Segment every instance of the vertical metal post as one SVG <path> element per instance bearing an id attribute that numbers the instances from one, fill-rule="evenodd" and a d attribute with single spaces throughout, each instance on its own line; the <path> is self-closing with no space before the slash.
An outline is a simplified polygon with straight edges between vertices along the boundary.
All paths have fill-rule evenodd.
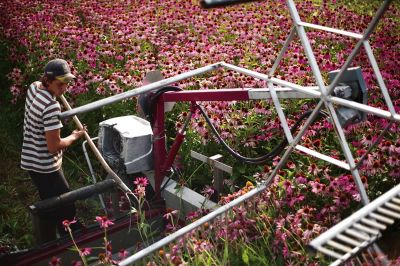
<path id="1" fill-rule="evenodd" d="M 154 143 L 153 143 L 155 172 L 155 188 L 154 188 L 157 199 L 161 198 L 160 190 L 162 182 L 164 178 L 164 172 L 162 166 L 166 158 L 166 142 L 165 138 L 164 111 L 164 102 L 162 98 L 164 96 L 160 96 L 157 102 L 155 110 L 155 114 L 153 123 Z"/>
<path id="2" fill-rule="evenodd" d="M 219 198 L 219 194 L 221 193 L 223 189 L 224 173 L 228 173 L 228 174 L 232 175 L 233 169 L 233 168 L 229 166 L 218 161 L 218 160 L 222 158 L 222 155 L 218 154 L 210 157 L 203 155 L 194 151 L 191 151 L 191 157 L 201 161 L 210 165 L 213 167 L 213 177 L 214 183 L 213 187 L 215 192 L 214 193 L 211 198 L 212 201 L 217 202 L 218 202 Z"/>

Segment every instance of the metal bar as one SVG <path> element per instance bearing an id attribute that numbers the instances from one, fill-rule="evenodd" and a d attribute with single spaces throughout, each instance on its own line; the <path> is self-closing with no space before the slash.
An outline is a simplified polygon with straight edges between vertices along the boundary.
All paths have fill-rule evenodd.
<path id="1" fill-rule="evenodd" d="M 397 213 L 389 210 L 382 207 L 378 207 L 377 210 L 379 212 L 387 215 L 397 219 L 400 219 L 400 214 Z"/>
<path id="2" fill-rule="evenodd" d="M 397 204 L 400 204 L 400 198 L 393 198 L 392 201 Z"/>
<path id="3" fill-rule="evenodd" d="M 373 235 L 378 235 L 380 231 L 372 229 L 361 224 L 357 223 L 356 223 L 352 225 L 354 226 L 353 227 L 360 230 Z"/>
<path id="4" fill-rule="evenodd" d="M 394 108 L 393 103 L 389 94 L 386 86 L 380 71 L 377 63 L 373 54 L 373 52 L 370 45 L 368 41 L 367 40 L 363 42 L 366 52 L 377 79 L 379 86 L 380 87 L 386 103 L 392 116 L 393 116 L 397 113 L 396 112 Z"/>
<path id="5" fill-rule="evenodd" d="M 365 241 L 369 241 L 370 240 L 370 236 L 362 232 L 357 231 L 353 229 L 346 229 L 348 230 L 343 231 L 347 234 L 357 238 L 361 239 Z"/>
<path id="6" fill-rule="evenodd" d="M 385 230 L 387 227 L 384 225 L 378 223 L 372 220 L 370 220 L 366 218 L 363 218 L 360 220 L 363 224 L 368 225 L 381 230 Z"/>
<path id="7" fill-rule="evenodd" d="M 162 247 L 172 242 L 195 229 L 223 214 L 225 214 L 231 209 L 236 206 L 240 204 L 244 201 L 251 198 L 265 190 L 267 188 L 263 183 L 247 193 L 222 206 L 199 219 L 192 223 L 184 227 L 162 239 L 155 243 L 127 258 L 119 263 L 120 266 L 130 265 L 148 255 L 158 250 Z"/>
<path id="8" fill-rule="evenodd" d="M 363 183 L 361 179 L 361 177 L 357 168 L 355 168 L 355 163 L 354 158 L 347 142 L 342 126 L 341 126 L 335 110 L 331 102 L 327 102 L 326 105 L 330 112 L 331 116 L 332 120 L 333 119 L 336 132 L 340 140 L 340 144 L 342 148 L 345 157 L 350 167 L 350 170 L 353 176 L 360 195 L 361 200 L 364 205 L 368 204 L 370 202 Z"/>
<path id="9" fill-rule="evenodd" d="M 337 259 L 341 259 L 343 256 L 343 255 L 333 251 L 324 247 L 320 247 L 319 249 L 318 247 L 318 251 L 322 252 L 332 257 Z"/>
<path id="10" fill-rule="evenodd" d="M 161 199 L 161 185 L 164 179 L 165 175 L 163 171 L 162 167 L 166 159 L 167 153 L 166 149 L 165 128 L 165 117 L 163 97 L 159 97 L 156 105 L 155 116 L 153 119 L 153 130 L 154 138 L 153 147 L 154 153 L 153 153 L 155 173 L 154 178 L 154 186 L 155 194 L 157 195 L 157 199 Z M 154 84 L 153 82 L 149 85 Z"/>
<path id="11" fill-rule="evenodd" d="M 328 240 L 333 239 L 337 235 L 344 231 L 352 235 L 355 231 L 348 232 L 349 228 L 357 221 L 361 219 L 361 217 L 365 217 L 369 215 L 373 212 L 380 209 L 378 208 L 388 201 L 393 197 L 400 193 L 400 185 L 398 185 L 393 188 L 362 208 L 348 217 L 325 232 L 315 239 L 310 242 L 310 245 L 314 247 L 318 247 L 324 244 Z M 369 240 L 362 236 L 359 238 L 366 240 Z M 359 234 L 356 232 L 357 236 Z"/>
<path id="12" fill-rule="evenodd" d="M 292 18 L 295 24 L 296 29 L 304 50 L 315 78 L 317 86 L 319 87 L 322 94 L 321 99 L 325 101 L 327 93 L 326 92 L 324 82 L 318 65 L 315 57 L 310 43 L 305 31 L 304 27 L 299 24 L 301 21 L 295 5 L 293 0 L 287 0 L 287 4 Z"/>
<path id="13" fill-rule="evenodd" d="M 89 170 L 90 173 L 92 178 L 93 184 L 97 183 L 97 179 L 96 179 L 92 165 L 87 151 L 86 146 L 87 140 L 86 140 L 82 142 L 82 147 L 84 154 L 85 158 L 87 162 Z M 107 213 L 107 209 L 104 202 L 103 198 L 101 194 L 99 194 L 99 199 L 105 213 Z M 99 139 L 97 138 L 99 137 L 95 137 L 90 139 L 93 141 Z"/>
<path id="14" fill-rule="evenodd" d="M 394 223 L 394 220 L 378 214 L 372 212 L 372 213 L 369 214 L 370 217 L 376 220 L 378 220 L 387 224 L 389 224 L 389 225 Z"/>
<path id="15" fill-rule="evenodd" d="M 387 202 L 383 205 L 385 205 L 385 207 L 387 207 L 393 210 L 395 210 L 399 212 L 400 212 L 400 207 L 396 205 L 389 202 Z"/>
<path id="16" fill-rule="evenodd" d="M 330 241 L 327 241 L 327 244 L 336 249 L 338 249 L 347 253 L 351 252 L 352 250 L 353 249 L 347 246 L 345 246 L 332 240 L 328 240 Z"/>
<path id="17" fill-rule="evenodd" d="M 272 77 L 268 79 L 267 80 L 267 81 L 271 81 L 274 84 L 281 85 L 279 86 L 291 88 L 297 91 L 307 94 L 311 96 L 311 98 L 320 98 L 321 96 L 321 92 L 320 92 L 318 87 L 311 87 L 314 89 L 309 89 L 310 87 L 304 87 L 300 85 L 286 81 Z"/>
<path id="18" fill-rule="evenodd" d="M 301 21 L 301 22 L 297 23 L 302 26 L 319 30 L 330 32 L 346 36 L 351 37 L 357 39 L 361 39 L 363 35 L 361 34 L 351 32 L 334 28 L 329 27 L 315 24 L 305 22 Z"/>
<path id="19" fill-rule="evenodd" d="M 328 97 L 328 100 L 332 101 L 333 103 L 352 108 L 358 110 L 370 113 L 383 118 L 392 119 L 397 122 L 400 122 L 400 115 L 396 113 L 393 117 L 390 112 L 384 110 L 356 102 L 347 100 L 341 98 L 335 97 Z"/>
<path id="20" fill-rule="evenodd" d="M 278 96 L 278 98 L 283 99 L 294 99 L 309 98 L 307 99 L 316 98 L 320 98 L 313 94 L 309 94 L 305 93 L 289 88 L 279 87 L 275 87 L 275 90 Z M 267 88 L 262 88 L 260 89 L 251 89 L 247 92 L 249 92 L 249 98 L 250 100 L 261 99 L 267 99 L 271 98 L 270 90 Z M 310 86 L 308 87 L 303 87 L 307 90 L 318 90 L 318 86 Z"/>
<path id="21" fill-rule="evenodd" d="M 233 171 L 233 169 L 232 167 L 221 162 L 217 161 L 217 159 L 222 158 L 222 154 L 221 156 L 216 158 L 208 157 L 204 155 L 191 150 L 191 154 L 190 152 L 191 157 L 192 157 L 205 163 L 207 163 L 215 168 L 217 168 L 231 175 L 232 175 Z"/>
<path id="22" fill-rule="evenodd" d="M 62 194 L 58 196 L 46 199 L 29 206 L 30 210 L 33 212 L 42 212 L 47 211 L 52 209 L 81 199 L 85 199 L 95 194 L 101 193 L 108 190 L 115 188 L 116 183 L 113 179 L 109 179 L 96 183 L 97 184 L 90 185 Z"/>
<path id="23" fill-rule="evenodd" d="M 293 141 L 293 137 L 290 129 L 287 123 L 287 121 L 284 113 L 279 100 L 276 92 L 273 85 L 272 86 L 271 82 L 268 82 L 268 86 L 270 90 L 271 96 L 272 99 L 280 121 L 285 135 L 287 139 L 288 143 L 290 143 Z"/>
<path id="24" fill-rule="evenodd" d="M 205 90 L 191 90 L 171 92 L 167 92 L 163 94 L 164 102 L 174 102 L 191 101 L 189 102 L 196 101 L 229 101 L 240 100 L 242 101 L 249 100 L 249 89 L 237 88 L 238 89 L 232 88 L 234 89 L 227 89 Z"/>
<path id="25" fill-rule="evenodd" d="M 343 65 L 339 72 L 335 77 L 331 84 L 328 87 L 328 94 L 329 96 L 332 92 L 334 88 L 338 83 L 343 74 L 350 66 L 355 57 L 358 53 L 364 41 L 368 39 L 371 33 L 372 33 L 380 19 L 381 18 L 388 7 L 391 1 L 392 0 L 385 0 L 378 10 L 372 20 L 369 24 L 366 30 L 364 31 L 363 36 L 357 43 L 355 47 L 350 54 Z"/>
<path id="26" fill-rule="evenodd" d="M 311 114 L 307 119 L 305 123 L 296 136 L 292 142 L 293 143 L 290 143 L 288 147 L 276 166 L 275 167 L 265 181 L 266 184 L 268 185 L 273 179 L 286 162 L 295 147 L 302 137 L 309 126 L 314 120 L 318 114 L 320 108 L 323 103 L 321 100 L 317 105 L 317 106 L 313 111 Z"/>
<path id="27" fill-rule="evenodd" d="M 286 51 L 289 46 L 290 42 L 293 40 L 294 36 L 296 33 L 295 27 L 292 27 L 288 36 L 280 52 L 275 60 L 275 61 L 269 72 L 268 76 L 273 76 L 275 72 L 275 71 L 284 55 Z"/>
<path id="28" fill-rule="evenodd" d="M 267 99 L 271 98 L 271 93 L 269 88 L 225 88 L 227 89 L 207 90 L 195 90 L 171 91 L 163 93 L 164 102 L 201 101 L 219 101 L 248 100 Z M 313 94 L 301 92 L 290 88 L 279 87 L 274 89 L 278 95 L 278 98 L 292 99 L 305 98 L 320 98 Z M 315 86 L 311 87 L 303 87 L 307 90 L 315 90 L 318 88 Z"/>
<path id="29" fill-rule="evenodd" d="M 173 77 L 169 78 L 156 82 L 148 84 L 132 90 L 115 95 L 87 104 L 65 112 L 61 113 L 59 117 L 62 119 L 75 115 L 88 112 L 99 108 L 122 100 L 128 98 L 142 94 L 157 89 L 161 88 L 176 82 L 214 70 L 221 67 L 222 62 L 220 62 L 196 69 L 185 73 L 179 74 Z"/>
<path id="30" fill-rule="evenodd" d="M 296 149 L 300 151 L 308 154 L 312 156 L 326 161 L 342 168 L 348 170 L 350 170 L 350 166 L 347 163 L 336 159 L 323 154 L 308 148 L 300 145 L 296 145 L 295 148 Z"/>
<path id="31" fill-rule="evenodd" d="M 359 168 L 359 167 L 364 160 L 365 160 L 367 156 L 372 150 L 383 138 L 385 134 L 389 129 L 392 126 L 393 122 L 394 121 L 390 121 L 386 126 L 383 131 L 379 134 L 378 138 L 373 142 L 365 153 L 364 153 L 355 166 L 355 168 Z"/>
<path id="32" fill-rule="evenodd" d="M 363 243 L 358 241 L 357 241 L 342 234 L 339 234 L 335 237 L 338 239 L 351 245 L 355 246 L 359 246 Z"/>
<path id="33" fill-rule="evenodd" d="M 226 68 L 237 72 L 240 73 L 251 76 L 255 78 L 267 81 L 270 79 L 268 75 L 264 74 L 251 70 L 236 66 L 228 63 L 222 62 L 220 64 L 221 66 Z"/>

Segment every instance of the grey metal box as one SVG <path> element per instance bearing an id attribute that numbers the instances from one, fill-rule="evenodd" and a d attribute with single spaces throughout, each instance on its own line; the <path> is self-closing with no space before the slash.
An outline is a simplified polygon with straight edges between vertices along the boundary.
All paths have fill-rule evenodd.
<path id="1" fill-rule="evenodd" d="M 109 163 L 114 166 L 123 164 L 125 166 L 127 174 L 137 173 L 153 169 L 152 137 L 153 133 L 149 122 L 141 118 L 131 115 L 130 116 L 126 116 L 109 119 L 100 123 L 99 138 L 98 144 L 100 151 Z"/>

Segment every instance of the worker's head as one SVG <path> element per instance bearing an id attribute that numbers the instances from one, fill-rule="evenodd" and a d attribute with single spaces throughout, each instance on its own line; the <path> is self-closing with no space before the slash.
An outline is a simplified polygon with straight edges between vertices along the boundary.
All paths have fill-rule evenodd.
<path id="1" fill-rule="evenodd" d="M 70 68 L 68 64 L 65 60 L 61 59 L 53 59 L 47 63 L 44 70 L 44 74 L 41 81 L 46 88 L 55 96 L 61 96 L 66 90 L 70 82 L 75 79 L 75 75 L 71 74 Z"/>

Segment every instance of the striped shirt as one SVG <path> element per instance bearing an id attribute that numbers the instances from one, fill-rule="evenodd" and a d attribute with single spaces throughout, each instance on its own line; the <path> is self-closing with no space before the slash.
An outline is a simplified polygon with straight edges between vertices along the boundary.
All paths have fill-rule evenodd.
<path id="1" fill-rule="evenodd" d="M 49 173 L 60 169 L 62 161 L 62 150 L 54 154 L 50 154 L 47 147 L 47 142 L 45 136 L 45 132 L 61 128 L 62 124 L 57 115 L 61 112 L 60 105 L 52 94 L 44 89 L 41 82 L 35 82 L 30 85 L 28 90 L 25 105 L 24 132 L 21 159 L 21 169 L 43 173 Z"/>

